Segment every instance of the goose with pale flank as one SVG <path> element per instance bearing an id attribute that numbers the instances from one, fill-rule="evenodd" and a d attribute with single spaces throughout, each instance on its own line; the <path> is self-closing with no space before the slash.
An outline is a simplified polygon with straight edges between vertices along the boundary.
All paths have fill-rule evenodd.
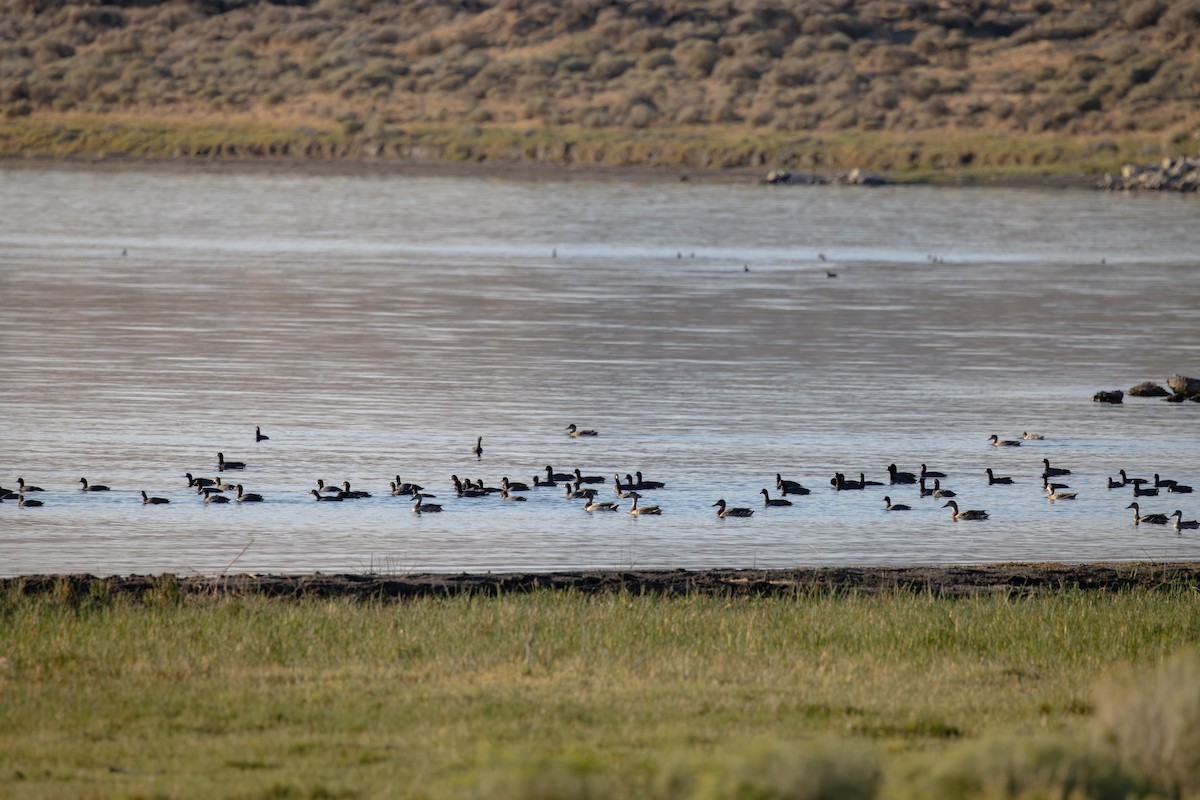
<path id="1" fill-rule="evenodd" d="M 892 504 L 890 496 L 886 496 L 883 498 L 885 505 L 885 511 L 904 511 L 911 510 L 910 506 L 902 504 Z"/>
<path id="2" fill-rule="evenodd" d="M 1134 502 L 1125 508 L 1134 510 L 1134 515 L 1135 525 L 1139 525 L 1143 523 L 1150 524 L 1167 524 L 1168 518 L 1166 515 L 1159 513 L 1142 514 L 1138 503 Z"/>
<path id="3" fill-rule="evenodd" d="M 996 435 L 994 434 L 989 437 L 988 441 L 994 446 L 1001 447 L 1015 447 L 1021 445 L 1021 441 L 1013 440 L 1002 440 Z"/>
<path id="4" fill-rule="evenodd" d="M 983 520 L 989 518 L 988 512 L 981 510 L 966 510 L 960 511 L 956 501 L 950 499 L 942 508 L 951 508 L 951 516 L 953 521 L 968 520 Z"/>
<path id="5" fill-rule="evenodd" d="M 218 452 L 218 472 L 223 472 L 229 470 L 233 470 L 244 469 L 246 466 L 245 462 L 237 461 L 226 461 L 223 454 L 223 453 Z"/>
<path id="6" fill-rule="evenodd" d="M 801 496 L 810 494 L 810 490 L 802 486 L 799 482 L 783 479 L 780 473 L 776 474 L 776 485 L 778 490 L 785 496 L 792 494 Z"/>
<path id="7" fill-rule="evenodd" d="M 429 513 L 439 513 L 443 511 L 443 507 L 439 504 L 426 504 L 418 493 L 411 511 L 418 514 Z"/>
<path id="8" fill-rule="evenodd" d="M 18 499 L 19 500 L 18 505 L 21 507 L 40 507 L 44 505 L 42 501 L 27 499 L 23 494 L 19 494 Z"/>
<path id="9" fill-rule="evenodd" d="M 952 498 L 956 496 L 956 492 L 948 489 L 942 489 L 940 486 L 940 479 L 935 479 L 933 493 L 932 491 L 932 496 L 937 499 Z"/>
<path id="10" fill-rule="evenodd" d="M 598 434 L 597 430 L 585 429 L 578 429 L 575 424 L 570 424 L 566 429 L 568 435 L 574 438 L 583 437 L 588 437 L 597 436 Z"/>
<path id="11" fill-rule="evenodd" d="M 37 492 L 42 492 L 45 490 L 40 487 L 26 484 L 23 477 L 19 477 L 17 482 L 19 487 L 18 494 Z"/>
<path id="12" fill-rule="evenodd" d="M 527 498 L 523 496 L 509 493 L 509 491 L 505 489 L 500 492 L 500 498 L 502 501 L 515 502 L 523 502 L 527 501 Z"/>
<path id="13" fill-rule="evenodd" d="M 1200 521 L 1194 520 L 1182 520 L 1182 511 L 1177 509 L 1171 516 L 1175 518 L 1175 522 L 1173 524 L 1174 530 L 1189 529 L 1196 529 L 1200 528 Z"/>
<path id="14" fill-rule="evenodd" d="M 255 434 L 256 442 L 269 440 L 270 437 L 262 434 L 260 426 L 256 426 L 255 430 Z"/>
<path id="15" fill-rule="evenodd" d="M 1062 500 L 1075 500 L 1078 494 L 1074 492 L 1067 492 L 1057 491 L 1047 485 L 1046 489 L 1048 501 L 1052 502 Z"/>
<path id="16" fill-rule="evenodd" d="M 597 511 L 616 511 L 619 507 L 616 502 L 600 502 L 589 499 L 583 506 L 584 510 L 589 513 Z"/>
<path id="17" fill-rule="evenodd" d="M 80 478 L 79 482 L 82 484 L 82 490 L 92 492 L 111 491 L 108 486 L 89 484 L 86 478 Z"/>
<path id="18" fill-rule="evenodd" d="M 327 485 L 321 478 L 316 481 L 319 490 L 324 493 L 331 494 L 339 494 L 344 490 L 331 482 Z"/>
<path id="19" fill-rule="evenodd" d="M 322 494 L 314 488 L 311 493 L 317 501 L 334 501 L 339 502 L 343 500 L 340 494 L 336 495 L 328 494 Z"/>
<path id="20" fill-rule="evenodd" d="M 662 511 L 661 507 L 657 506 L 646 506 L 642 507 L 638 506 L 638 498 L 635 497 L 629 510 L 630 514 L 635 516 L 650 515 L 661 515 Z"/>
<path id="21" fill-rule="evenodd" d="M 236 486 L 237 492 L 236 499 L 239 503 L 246 502 L 263 502 L 263 498 L 261 494 L 255 493 L 248 493 L 244 492 L 243 485 L 239 484 Z"/>
<path id="22" fill-rule="evenodd" d="M 170 499 L 159 497 L 150 497 L 145 490 L 141 490 L 141 495 L 143 504 L 149 504 L 153 505 L 162 504 L 170 504 Z"/>
<path id="23" fill-rule="evenodd" d="M 627 486 L 622 486 L 619 476 L 614 473 L 614 492 L 619 499 L 632 499 L 641 497 L 640 493 Z"/>
<path id="24" fill-rule="evenodd" d="M 792 502 L 782 498 L 771 498 L 767 489 L 763 488 L 760 493 L 764 496 L 764 506 L 769 507 L 784 507 L 793 506 Z"/>
<path id="25" fill-rule="evenodd" d="M 235 485 L 224 482 L 221 476 L 219 474 L 211 487 L 221 491 L 231 491 L 235 489 Z"/>
<path id="26" fill-rule="evenodd" d="M 1072 473 L 1070 469 L 1051 467 L 1050 463 L 1048 458 L 1043 458 L 1044 469 L 1043 474 L 1048 477 L 1068 475 Z"/>
<path id="27" fill-rule="evenodd" d="M 986 471 L 989 485 L 1012 485 L 1014 482 L 1012 478 L 1007 476 L 995 476 L 992 468 L 987 468 Z"/>
<path id="28" fill-rule="evenodd" d="M 893 485 L 902 484 L 913 484 L 917 483 L 917 476 L 909 472 L 902 472 L 898 471 L 895 463 L 888 465 L 889 479 L 889 483 Z"/>
<path id="29" fill-rule="evenodd" d="M 214 493 L 210 493 L 205 496 L 204 502 L 206 503 L 218 504 L 229 503 L 230 499 L 223 495 Z"/>
<path id="30" fill-rule="evenodd" d="M 755 512 L 750 508 L 738 507 L 727 507 L 725 499 L 720 499 L 712 505 L 719 510 L 716 513 L 719 518 L 734 517 L 751 517 Z"/>

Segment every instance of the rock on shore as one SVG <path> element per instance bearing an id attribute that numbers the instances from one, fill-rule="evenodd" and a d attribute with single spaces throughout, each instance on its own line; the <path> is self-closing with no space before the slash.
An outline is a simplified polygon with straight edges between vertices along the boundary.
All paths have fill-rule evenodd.
<path id="1" fill-rule="evenodd" d="M 1190 158 L 1186 157 L 1172 158 L 1167 157 L 1158 165 L 1143 165 L 1127 164 L 1123 166 L 1120 175 L 1106 173 L 1099 185 L 1100 189 L 1125 191 L 1139 191 L 1143 190 L 1193 192 L 1200 190 L 1200 157 Z"/>

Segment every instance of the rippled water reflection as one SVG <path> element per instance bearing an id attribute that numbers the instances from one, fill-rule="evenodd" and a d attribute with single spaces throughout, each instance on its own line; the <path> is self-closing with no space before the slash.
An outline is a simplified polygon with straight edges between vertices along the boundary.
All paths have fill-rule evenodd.
<path id="1" fill-rule="evenodd" d="M 19 476 L 47 488 L 41 510 L 0 504 L 0 573 L 65 572 L 404 571 L 1200 558 L 1200 536 L 1131 524 L 1129 491 L 1106 491 L 1103 478 L 1119 469 L 1200 483 L 1200 405 L 1135 400 L 1114 408 L 1090 403 L 1091 393 L 1177 373 L 1200 375 L 1200 229 L 1195 198 L 1014 190 L 782 188 L 691 181 L 395 175 L 363 176 L 11 169 L 0 171 L 0 375 L 0 484 L 11 489 Z M 669 485 L 652 497 L 663 517 L 590 516 L 555 490 L 537 491 L 523 505 L 452 498 L 449 475 L 527 480 L 546 465 L 604 475 L 640 471 Z M 951 523 L 942 505 L 901 486 L 838 494 L 827 487 L 834 470 L 884 479 L 893 460 L 904 470 L 941 469 L 965 505 L 991 511 L 986 523 Z M 217 451 L 250 464 L 235 480 L 268 497 L 261 506 L 206 506 L 185 488 L 184 472 L 213 476 Z M 447 512 L 419 517 L 385 489 L 396 473 L 430 487 Z M 1077 502 L 1049 505 L 1036 487 L 1043 457 L 1072 470 Z M 793 508 L 762 510 L 760 491 L 778 471 L 814 489 Z M 346 481 L 377 496 L 353 503 L 315 503 L 307 493 L 317 479 Z M 1165 495 L 1142 506 L 1200 517 L 1197 495 Z M 749 520 L 717 520 L 710 506 L 718 497 L 761 509 Z M 984 440 L 1042 431 L 1046 441 L 1001 451 Z M 570 421 L 602 431 L 594 440 L 571 440 L 562 430 Z M 1016 477 L 1015 487 L 987 487 L 984 469 Z M 78 492 L 79 476 L 114 487 L 107 495 Z M 171 498 L 169 506 L 142 507 L 140 489 Z M 884 513 L 884 494 L 916 510 Z M 469 455 L 476 435 L 484 435 L 483 459 Z M 272 438 L 255 444 L 255 424 Z"/>

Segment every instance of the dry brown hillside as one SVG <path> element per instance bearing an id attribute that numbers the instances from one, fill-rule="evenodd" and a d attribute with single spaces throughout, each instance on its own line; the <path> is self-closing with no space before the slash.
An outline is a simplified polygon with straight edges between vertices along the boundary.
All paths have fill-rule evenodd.
<path id="1" fill-rule="evenodd" d="M 573 0 L 273 0 L 119 0 L 106 4 L 84 0 L 0 0 L 0 108 L 8 118 L 80 114 L 206 119 L 235 115 L 287 125 L 335 121 L 343 134 L 381 139 L 405 125 L 435 124 L 626 131 L 737 129 L 753 133 L 858 131 L 1104 134 L 1151 131 L 1184 140 L 1200 131 L 1200 0 L 858 0 Z"/>

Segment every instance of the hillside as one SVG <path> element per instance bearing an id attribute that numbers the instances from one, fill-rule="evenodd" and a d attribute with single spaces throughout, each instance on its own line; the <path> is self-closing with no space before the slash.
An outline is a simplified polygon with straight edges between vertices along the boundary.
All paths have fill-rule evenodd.
<path id="1" fill-rule="evenodd" d="M 805 168 L 858 165 L 899 171 L 971 167 L 1036 168 L 1054 164 L 1097 170 L 1120 158 L 1198 151 L 1200 131 L 1200 0 L 961 0 L 637 0 L 553 2 L 546 0 L 273 0 L 117 0 L 107 5 L 71 0 L 0 0 L 0 154 L 63 154 L 97 152 L 166 155 L 370 156 L 723 166 L 766 163 Z"/>

